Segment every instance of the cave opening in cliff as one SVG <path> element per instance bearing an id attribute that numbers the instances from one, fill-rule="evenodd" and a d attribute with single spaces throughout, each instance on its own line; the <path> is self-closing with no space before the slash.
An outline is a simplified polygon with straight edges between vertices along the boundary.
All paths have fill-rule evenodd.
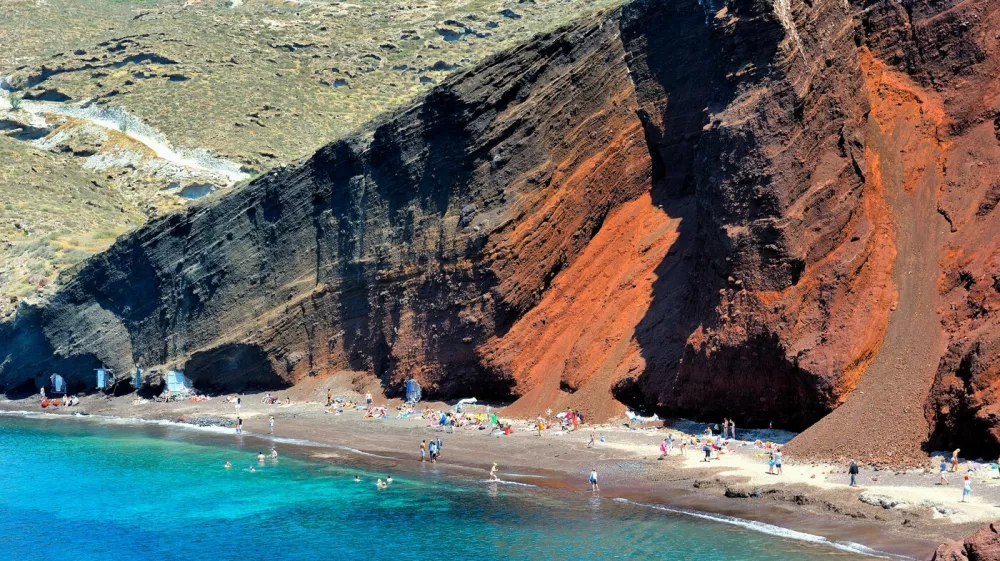
<path id="1" fill-rule="evenodd" d="M 207 351 L 196 353 L 185 363 L 184 374 L 191 380 L 198 391 L 210 394 L 219 394 L 237 392 L 246 393 L 287 389 L 291 384 L 277 373 L 263 349 L 255 345 L 230 343 Z"/>
<path id="2" fill-rule="evenodd" d="M 8 389 L 4 393 L 5 397 L 13 400 L 26 398 L 38 393 L 38 388 L 35 380 L 30 378 L 25 380 L 13 387 Z"/>

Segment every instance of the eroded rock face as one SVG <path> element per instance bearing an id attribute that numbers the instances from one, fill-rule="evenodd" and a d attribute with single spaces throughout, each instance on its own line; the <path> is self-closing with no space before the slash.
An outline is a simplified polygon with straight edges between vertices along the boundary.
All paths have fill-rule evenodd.
<path id="1" fill-rule="evenodd" d="M 995 310 L 996 194 L 987 172 L 1000 160 L 994 128 L 997 100 L 995 42 L 998 8 L 986 1 L 964 3 L 820 0 L 640 2 L 562 28 L 445 81 L 422 100 L 297 164 L 276 170 L 222 200 L 156 221 L 90 261 L 45 309 L 22 308 L 16 323 L 0 326 L 0 383 L 9 390 L 43 372 L 58 371 L 79 387 L 87 386 L 91 367 L 182 367 L 205 390 L 271 386 L 346 369 L 373 371 L 391 392 L 415 375 L 431 396 L 518 397 L 510 412 L 533 415 L 548 408 L 577 407 L 593 420 L 617 415 L 626 403 L 684 416 L 737 418 L 738 424 L 804 428 L 837 409 L 789 449 L 800 454 L 903 457 L 920 449 L 932 421 L 936 436 L 962 430 L 992 431 Z M 843 442 L 839 451 L 811 443 Z"/>

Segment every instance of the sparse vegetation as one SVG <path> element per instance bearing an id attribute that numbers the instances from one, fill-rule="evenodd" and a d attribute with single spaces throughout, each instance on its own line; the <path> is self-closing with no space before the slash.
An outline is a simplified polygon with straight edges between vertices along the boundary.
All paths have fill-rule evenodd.
<path id="1" fill-rule="evenodd" d="M 9 95 L 9 100 L 12 110 L 17 111 L 21 110 L 23 98 L 20 94 L 13 93 Z"/>
<path id="2" fill-rule="evenodd" d="M 41 3 L 0 2 L 0 35 L 17 37 L 18 49 L 0 49 L 0 74 L 17 78 L 38 77 L 41 64 L 62 69 L 25 91 L 66 100 L 96 99 L 110 107 L 120 107 L 159 130 L 175 147 L 207 150 L 255 171 L 254 177 L 275 166 L 313 153 L 317 148 L 360 127 L 379 114 L 407 103 L 455 71 L 466 70 L 490 55 L 591 11 L 617 4 L 619 0 L 557 0 L 521 3 L 517 0 L 446 0 L 428 5 L 377 3 L 360 8 L 341 2 L 317 0 L 304 3 L 263 0 L 230 8 L 225 0 L 194 1 L 184 8 L 175 0 L 50 0 Z M 0 248 L 0 321 L 10 309 L 5 298 L 41 277 L 49 280 L 40 293 L 51 292 L 56 276 L 113 243 L 115 237 L 143 223 L 147 217 L 181 208 L 188 203 L 166 188 L 174 178 L 137 180 L 137 175 L 88 171 L 81 166 L 104 142 L 95 135 L 66 140 L 56 153 L 46 153 L 6 136 L 0 136 L 0 238 L 13 242 Z M 125 134 L 136 126 L 123 116 L 112 125 Z M 436 30 L 442 26 L 458 30 L 458 39 L 449 41 Z M 127 139 L 114 138 L 114 151 L 136 149 Z M 21 92 L 9 98 L 15 107 L 21 107 Z M 517 13 L 519 20 L 501 15 L 504 9 Z"/>

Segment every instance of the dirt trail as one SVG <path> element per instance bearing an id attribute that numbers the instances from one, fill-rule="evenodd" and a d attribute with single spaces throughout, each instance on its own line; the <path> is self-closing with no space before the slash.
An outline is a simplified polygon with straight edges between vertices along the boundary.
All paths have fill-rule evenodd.
<path id="1" fill-rule="evenodd" d="M 944 114 L 930 96 L 915 93 L 915 86 L 869 62 L 868 79 L 874 102 L 868 134 L 869 164 L 868 182 L 879 182 L 892 213 L 897 253 L 892 276 L 898 291 L 898 300 L 879 352 L 843 405 L 794 439 L 786 448 L 791 456 L 833 459 L 854 458 L 866 461 L 889 462 L 926 461 L 926 452 L 921 451 L 929 432 L 923 409 L 946 343 L 938 314 L 938 262 L 949 227 L 936 208 L 942 177 L 943 146 L 936 138 Z"/>

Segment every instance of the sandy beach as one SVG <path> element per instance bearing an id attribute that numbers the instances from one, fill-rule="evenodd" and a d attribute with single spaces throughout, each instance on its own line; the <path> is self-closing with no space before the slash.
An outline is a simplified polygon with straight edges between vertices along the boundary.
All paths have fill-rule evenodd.
<path id="1" fill-rule="evenodd" d="M 332 412 L 325 405 L 328 388 L 334 397 L 363 404 L 364 395 L 331 378 L 279 392 L 282 404 L 262 404 L 263 394 L 243 395 L 239 416 L 244 422 L 244 435 L 235 435 L 236 408 L 223 397 L 166 403 L 140 400 L 133 394 L 120 397 L 85 396 L 77 406 L 42 409 L 39 397 L 0 401 L 0 411 L 99 416 L 128 419 L 177 422 L 212 428 L 217 434 L 232 430 L 233 438 L 259 439 L 263 450 L 274 444 L 282 453 L 398 473 L 440 470 L 456 477 L 486 480 L 492 463 L 497 461 L 502 479 L 590 494 L 587 477 L 592 466 L 599 471 L 602 497 L 627 499 L 638 503 L 719 514 L 822 536 L 830 540 L 856 542 L 877 550 L 919 559 L 929 559 L 939 542 L 966 536 L 987 522 L 1000 518 L 1000 481 L 996 470 L 982 469 L 972 472 L 973 494 L 970 503 L 960 503 L 962 480 L 967 464 L 949 475 L 949 485 L 936 485 L 939 477 L 929 458 L 927 470 L 894 471 L 863 466 L 855 489 L 848 486 L 847 466 L 785 462 L 783 475 L 767 474 L 767 452 L 749 442 L 733 442 L 733 451 L 704 463 L 700 446 L 689 446 L 686 455 L 680 455 L 679 440 L 687 435 L 677 430 L 649 425 L 634 429 L 623 422 L 581 427 L 579 431 L 545 430 L 540 438 L 531 421 L 509 419 L 515 429 L 512 435 L 495 436 L 477 427 L 457 427 L 454 433 L 439 430 L 434 421 L 415 414 L 400 419 L 401 403 L 375 394 L 375 406 L 386 406 L 388 419 L 366 418 L 364 407 Z M 444 442 L 440 460 L 433 464 L 420 461 L 419 442 L 439 438 Z M 659 443 L 669 433 L 674 434 L 673 456 L 660 460 Z M 418 410 L 450 411 L 454 408 L 445 402 L 420 403 Z M 268 435 L 268 420 L 275 418 L 275 435 Z M 591 428 L 597 436 L 596 446 L 588 447 Z M 486 412 L 482 405 L 467 409 L 466 413 Z M 493 410 L 505 420 L 502 406 Z"/>

